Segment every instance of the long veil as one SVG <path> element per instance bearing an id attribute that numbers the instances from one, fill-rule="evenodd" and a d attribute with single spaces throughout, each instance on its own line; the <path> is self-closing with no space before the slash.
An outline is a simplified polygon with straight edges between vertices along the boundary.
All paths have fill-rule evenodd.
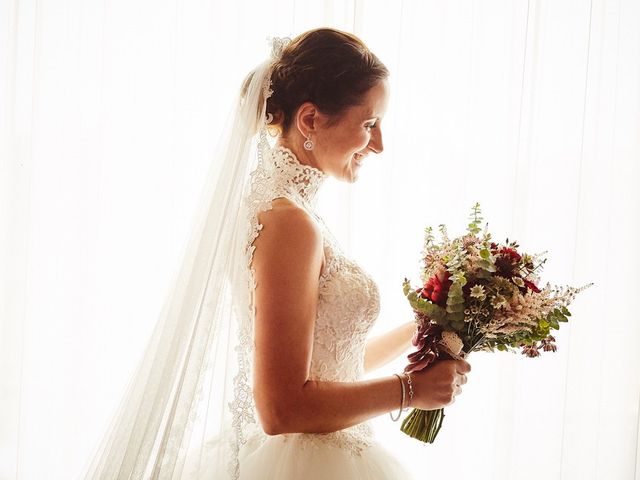
<path id="1" fill-rule="evenodd" d="M 235 109 L 206 180 L 193 229 L 182 253 L 182 261 L 174 276 L 165 302 L 141 361 L 131 379 L 124 396 L 100 444 L 84 472 L 84 479 L 196 479 L 215 469 L 215 479 L 236 479 L 239 474 L 238 450 L 246 440 L 246 429 L 256 422 L 250 384 L 250 357 L 252 349 L 252 276 L 247 273 L 251 251 L 245 247 L 250 226 L 242 202 L 250 183 L 250 173 L 269 148 L 265 115 L 266 100 L 271 93 L 270 80 L 271 68 L 290 39 L 273 38 L 271 57 L 260 64 L 250 73 L 239 93 Z"/>

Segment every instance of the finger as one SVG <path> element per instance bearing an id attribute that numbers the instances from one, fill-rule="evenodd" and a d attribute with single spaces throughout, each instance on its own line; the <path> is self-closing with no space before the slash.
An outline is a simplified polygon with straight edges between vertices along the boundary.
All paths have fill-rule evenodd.
<path id="1" fill-rule="evenodd" d="M 457 361 L 456 362 L 456 368 L 458 373 L 463 374 L 470 372 L 471 368 L 470 364 L 464 360 L 459 360 Z"/>

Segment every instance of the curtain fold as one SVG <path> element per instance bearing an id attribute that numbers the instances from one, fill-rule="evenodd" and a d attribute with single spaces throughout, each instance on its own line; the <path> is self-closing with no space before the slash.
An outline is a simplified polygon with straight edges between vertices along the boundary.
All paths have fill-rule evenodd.
<path id="1" fill-rule="evenodd" d="M 358 34 L 391 69 L 391 101 L 382 128 L 386 151 L 369 159 L 354 186 L 330 182 L 321 191 L 320 210 L 345 248 L 379 281 L 383 307 L 374 334 L 412 318 L 400 289 L 403 277 L 417 277 L 423 227 L 447 223 L 450 233 L 462 233 L 470 206 L 478 200 L 495 237 L 517 239 L 524 251 L 549 251 L 544 278 L 555 283 L 596 284 L 575 300 L 572 321 L 557 334 L 559 351 L 534 360 L 512 355 L 472 354 L 469 382 L 448 413 L 436 444 L 424 447 L 405 437 L 385 415 L 375 420 L 380 440 L 424 479 L 453 475 L 481 479 L 640 479 L 640 327 L 635 306 L 640 260 L 635 251 L 640 231 L 640 4 L 634 0 L 443 2 L 410 0 L 220 2 L 3 0 L 0 9 L 0 239 L 0 479 L 76 479 L 112 415 L 149 337 L 196 208 L 197 196 L 233 96 L 245 73 L 267 56 L 267 36 L 292 36 L 315 26 L 333 26 Z M 372 376 L 396 371 L 405 365 L 402 358 Z"/>

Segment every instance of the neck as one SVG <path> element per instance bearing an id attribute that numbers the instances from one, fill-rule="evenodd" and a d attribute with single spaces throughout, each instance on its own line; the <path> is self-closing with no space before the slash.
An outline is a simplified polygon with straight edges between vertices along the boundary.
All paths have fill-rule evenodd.
<path id="1" fill-rule="evenodd" d="M 273 171 L 277 178 L 286 185 L 289 185 L 305 203 L 312 207 L 315 205 L 316 197 L 317 193 L 327 176 L 324 172 L 311 165 L 301 163 L 294 151 L 280 142 L 278 142 L 274 147 L 270 156 L 271 160 L 276 168 Z"/>
<path id="2" fill-rule="evenodd" d="M 279 147 L 278 146 L 286 148 L 292 151 L 297 158 L 298 162 L 302 165 L 310 166 L 319 170 L 324 171 L 319 165 L 313 153 L 296 144 L 285 137 L 280 137 L 276 143 L 275 147 Z"/>

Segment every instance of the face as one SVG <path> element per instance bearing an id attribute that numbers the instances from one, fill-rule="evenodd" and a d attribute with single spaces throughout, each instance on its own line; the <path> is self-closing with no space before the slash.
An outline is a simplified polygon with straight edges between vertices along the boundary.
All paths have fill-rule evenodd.
<path id="1" fill-rule="evenodd" d="M 360 105 L 349 107 L 331 124 L 328 118 L 316 110 L 312 129 L 308 130 L 315 147 L 310 151 L 303 151 L 308 163 L 338 179 L 349 182 L 355 182 L 358 177 L 358 172 L 367 161 L 368 154 L 383 152 L 381 125 L 387 106 L 389 94 L 388 80 L 381 80 L 367 91 Z"/>

